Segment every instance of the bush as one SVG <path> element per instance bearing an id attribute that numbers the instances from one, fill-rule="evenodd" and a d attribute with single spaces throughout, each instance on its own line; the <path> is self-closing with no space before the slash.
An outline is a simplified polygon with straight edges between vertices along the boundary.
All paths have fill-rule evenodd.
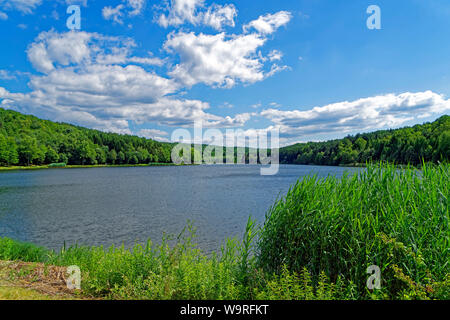
<path id="1" fill-rule="evenodd" d="M 47 166 L 50 168 L 55 168 L 66 167 L 66 163 L 52 163 Z"/>

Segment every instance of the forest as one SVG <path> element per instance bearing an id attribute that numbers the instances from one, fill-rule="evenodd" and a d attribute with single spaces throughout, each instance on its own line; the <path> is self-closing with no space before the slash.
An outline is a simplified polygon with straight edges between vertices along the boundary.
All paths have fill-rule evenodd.
<path id="1" fill-rule="evenodd" d="M 50 121 L 38 119 L 37 117 L 26 115 L 13 111 L 0 109 L 0 165 L 6 166 L 15 165 L 40 165 L 56 163 L 64 163 L 70 165 L 135 164 L 160 163 L 171 163 L 171 154 L 172 144 L 163 143 L 135 136 L 103 132 L 63 123 L 57 123 Z"/>
<path id="2" fill-rule="evenodd" d="M 0 166 L 16 166 L 45 165 L 59 163 L 70 165 L 126 165 L 160 163 L 170 163 L 173 144 L 159 142 L 135 136 L 104 132 L 63 123 L 58 123 L 0 108 Z M 377 131 L 324 142 L 312 142 L 293 145 L 280 149 L 280 162 L 284 164 L 347 165 L 355 165 L 381 161 L 398 164 L 408 164 L 417 165 L 424 162 L 448 162 L 450 155 L 450 116 L 445 115 L 433 122 L 401 129 Z M 249 158 L 249 148 L 245 149 L 246 163 Z"/>
<path id="3" fill-rule="evenodd" d="M 313 142 L 297 144 L 280 149 L 280 162 L 286 164 L 301 164 L 328 165 L 332 166 L 364 164 L 368 162 L 384 161 L 396 164 L 406 164 L 417 165 L 423 162 L 448 162 L 450 157 L 450 116 L 445 115 L 433 122 L 400 129 L 378 131 L 370 133 L 359 134 L 342 139 L 323 142 Z"/>

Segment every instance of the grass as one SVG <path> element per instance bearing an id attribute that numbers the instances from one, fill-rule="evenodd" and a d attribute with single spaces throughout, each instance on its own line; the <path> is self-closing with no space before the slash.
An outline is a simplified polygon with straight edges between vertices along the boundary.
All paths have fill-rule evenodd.
<path id="1" fill-rule="evenodd" d="M 294 284 L 297 275 L 288 271 L 279 276 L 266 274 L 255 268 L 255 258 L 253 254 L 253 237 L 257 230 L 253 221 L 249 220 L 247 231 L 243 241 L 231 239 L 221 248 L 220 254 L 205 255 L 194 243 L 195 231 L 190 226 L 178 236 L 165 238 L 161 245 L 156 246 L 149 242 L 145 245 L 136 245 L 130 250 L 120 247 L 111 247 L 107 249 L 100 247 L 74 247 L 63 249 L 58 253 L 5 238 L 0 239 L 1 259 L 44 262 L 49 266 L 65 266 L 76 265 L 80 267 L 82 274 L 82 288 L 84 297 L 92 297 L 106 299 L 199 300 L 228 300 L 305 298 L 310 299 L 320 299 L 326 297 L 333 299 L 347 299 L 347 291 L 343 281 L 337 284 L 328 283 L 324 277 L 323 282 L 315 286 L 312 282 L 304 281 L 301 286 Z M 284 291 L 289 286 L 290 296 Z M 308 276 L 306 272 L 301 275 L 302 279 Z M 334 288 L 327 291 L 323 288 Z"/>
<path id="2" fill-rule="evenodd" d="M 49 266 L 79 266 L 82 273 L 82 289 L 84 295 L 109 299 L 175 299 L 192 300 L 293 299 L 297 300 L 350 299 L 449 299 L 450 278 L 449 273 L 448 183 L 449 179 L 449 165 L 424 166 L 422 170 L 407 168 L 399 170 L 387 165 L 371 166 L 359 174 L 335 178 L 320 179 L 313 177 L 305 178 L 292 187 L 287 196 L 276 203 L 269 211 L 264 225 L 259 227 L 249 218 L 243 240 L 229 239 L 217 254 L 205 255 L 195 244 L 195 229 L 190 225 L 177 236 L 164 238 L 161 245 L 155 245 L 151 242 L 128 249 L 121 247 L 72 247 L 56 252 L 0 237 L 0 260 L 17 260 L 44 263 Z M 378 265 L 382 272 L 381 290 L 369 291 L 366 286 L 368 275 L 366 271 L 369 265 Z"/>

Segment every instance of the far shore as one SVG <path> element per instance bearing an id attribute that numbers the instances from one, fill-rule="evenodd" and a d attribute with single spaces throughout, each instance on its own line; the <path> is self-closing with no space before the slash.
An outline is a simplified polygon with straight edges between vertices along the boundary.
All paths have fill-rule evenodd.
<path id="1" fill-rule="evenodd" d="M 163 163 L 151 163 L 149 164 L 134 164 L 114 165 L 110 164 L 104 165 L 71 165 L 61 166 L 41 165 L 19 166 L 10 166 L 8 167 L 0 166 L 0 172 L 5 171 L 32 170 L 55 169 L 61 169 L 92 168 L 117 168 L 124 167 L 122 168 L 131 167 L 151 167 L 174 166 L 187 166 L 198 165 L 196 164 L 185 164 Z M 364 168 L 368 166 L 362 163 L 340 164 L 335 166 L 314 164 L 296 164 L 280 163 L 280 165 L 293 165 L 316 166 L 333 167 L 356 168 Z M 397 164 L 396 167 L 401 168 L 407 168 L 409 165 Z M 422 166 L 415 166 L 419 168 Z"/>
<path id="2" fill-rule="evenodd" d="M 149 164 L 138 164 L 132 165 L 134 164 L 118 165 L 70 165 L 55 167 L 48 165 L 38 165 L 22 166 L 18 166 L 0 167 L 0 171 L 4 171 L 27 170 L 31 170 L 54 169 L 63 169 L 86 168 L 97 168 L 120 167 L 141 167 L 164 166 L 180 166 L 172 163 L 151 163 Z"/>

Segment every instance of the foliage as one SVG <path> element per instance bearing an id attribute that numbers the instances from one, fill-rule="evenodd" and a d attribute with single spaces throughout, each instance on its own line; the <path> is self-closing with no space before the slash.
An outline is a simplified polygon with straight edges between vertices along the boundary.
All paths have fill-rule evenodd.
<path id="1" fill-rule="evenodd" d="M 6 261 L 20 260 L 26 262 L 44 262 L 48 257 L 48 251 L 44 248 L 36 246 L 32 244 L 15 241 L 7 238 L 0 238 L 0 260 L 8 260 Z"/>
<path id="2" fill-rule="evenodd" d="M 324 276 L 318 284 L 303 280 L 308 276 L 306 271 L 300 277 L 287 271 L 281 276 L 264 274 L 255 268 L 251 245 L 231 239 L 222 247 L 220 256 L 215 253 L 207 256 L 199 250 L 193 242 L 195 230 L 189 227 L 176 238 L 165 237 L 160 245 L 154 245 L 150 241 L 144 246 L 137 244 L 132 248 L 114 247 L 107 249 L 100 247 L 77 247 L 63 248 L 59 253 L 47 252 L 40 255 L 34 255 L 22 250 L 13 255 L 8 254 L 8 246 L 38 248 L 31 245 L 13 241 L 5 238 L 0 240 L 0 258 L 42 261 L 48 264 L 63 266 L 76 265 L 80 267 L 82 274 L 82 289 L 85 295 L 112 299 L 201 300 L 284 299 L 288 297 L 295 299 L 329 299 L 352 298 L 346 293 L 352 291 L 344 288 L 344 283 L 333 284 Z M 244 239 L 250 240 L 255 233 L 254 222 L 250 220 Z M 292 294 L 283 290 L 292 285 Z M 303 279 L 301 285 L 297 286 L 296 279 Z"/>
<path id="3" fill-rule="evenodd" d="M 33 165 L 42 165 L 54 163 L 65 163 L 69 165 L 135 164 L 162 163 L 171 163 L 170 154 L 173 145 L 129 135 L 123 135 L 103 132 L 62 123 L 57 123 L 22 114 L 17 112 L 0 108 L 0 165 L 22 165 L 26 166 Z"/>
<path id="4" fill-rule="evenodd" d="M 370 162 L 386 161 L 390 163 L 419 165 L 423 162 L 448 162 L 450 158 L 450 116 L 445 115 L 434 122 L 407 128 L 380 131 L 347 137 L 343 139 L 324 142 L 313 142 L 293 145 L 280 149 L 280 162 L 287 164 L 300 164 L 333 165 L 348 165 L 363 164 Z"/>
<path id="5" fill-rule="evenodd" d="M 57 163 L 64 163 L 68 165 L 127 164 L 170 163 L 173 144 L 159 142 L 134 136 L 108 133 L 67 124 L 48 121 L 13 111 L 0 108 L 0 166 L 20 165 L 24 166 Z M 444 116 L 434 122 L 407 128 L 362 134 L 325 142 L 298 144 L 280 149 L 280 162 L 287 164 L 348 165 L 362 164 L 371 161 L 386 161 L 391 163 L 419 165 L 422 161 L 438 163 L 448 161 L 450 156 L 450 116 Z M 234 147 L 234 163 L 261 163 L 260 154 L 255 149 Z M 209 157 L 206 152 L 204 161 L 210 161 L 210 158 L 223 157 L 226 162 L 226 153 L 223 147 L 214 147 Z M 193 160 L 198 157 L 196 149 L 191 145 L 191 154 L 185 156 Z M 260 150 L 270 156 L 272 150 Z M 208 146 L 204 145 L 200 147 L 203 153 Z"/>

